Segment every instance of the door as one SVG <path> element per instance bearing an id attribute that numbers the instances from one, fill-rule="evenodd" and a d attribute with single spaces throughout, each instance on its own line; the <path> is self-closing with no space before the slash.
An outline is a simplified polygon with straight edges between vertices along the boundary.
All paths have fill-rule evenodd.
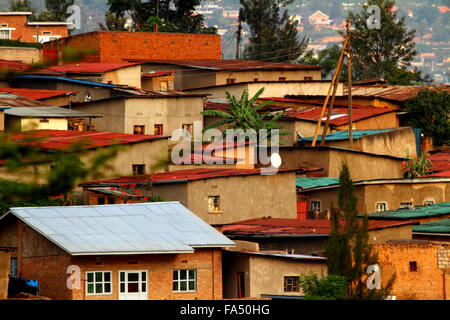
<path id="1" fill-rule="evenodd" d="M 147 271 L 138 271 L 135 270 L 131 271 L 119 271 L 119 300 L 148 300 L 147 287 L 148 289 Z"/>
<path id="2" fill-rule="evenodd" d="M 244 298 L 245 296 L 245 274 L 242 272 L 238 272 L 237 275 L 237 297 L 240 298 Z"/>
<path id="3" fill-rule="evenodd" d="M 297 219 L 307 220 L 308 206 L 308 197 L 302 196 L 297 196 Z"/>

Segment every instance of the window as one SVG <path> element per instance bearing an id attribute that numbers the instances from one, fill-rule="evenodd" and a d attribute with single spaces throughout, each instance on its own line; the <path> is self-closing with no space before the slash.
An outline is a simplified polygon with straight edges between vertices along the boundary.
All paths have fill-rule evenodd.
<path id="1" fill-rule="evenodd" d="M 186 131 L 186 133 L 191 134 L 192 134 L 192 130 L 193 126 L 192 124 L 183 124 L 182 127 L 183 131 Z"/>
<path id="2" fill-rule="evenodd" d="M 16 257 L 11 257 L 10 260 L 10 275 L 13 276 L 17 276 L 18 274 L 18 261 Z"/>
<path id="3" fill-rule="evenodd" d="M 236 79 L 232 78 L 228 78 L 226 81 L 227 84 L 234 84 L 236 81 Z"/>
<path id="4" fill-rule="evenodd" d="M 108 197 L 107 200 L 108 204 L 115 204 L 115 197 Z"/>
<path id="5" fill-rule="evenodd" d="M 310 206 L 310 210 L 312 211 L 316 211 L 316 210 L 320 212 L 321 210 L 321 205 L 320 201 L 311 201 Z"/>
<path id="6" fill-rule="evenodd" d="M 147 289 L 147 271 L 131 271 L 119 271 L 119 294 L 140 294 L 145 293 L 146 295 Z"/>
<path id="7" fill-rule="evenodd" d="M 410 272 L 417 272 L 417 262 L 415 261 L 411 261 L 410 260 L 409 265 Z"/>
<path id="8" fill-rule="evenodd" d="M 209 196 L 208 199 L 208 212 L 212 213 L 219 212 L 220 212 L 220 196 Z"/>
<path id="9" fill-rule="evenodd" d="M 145 174 L 145 164 L 133 164 L 132 167 L 133 175 L 141 175 Z"/>
<path id="10" fill-rule="evenodd" d="M 112 294 L 112 290 L 111 271 L 96 271 L 94 272 L 86 272 L 86 294 L 90 295 L 95 294 Z"/>
<path id="11" fill-rule="evenodd" d="M 284 277 L 284 292 L 299 292 L 299 277 L 293 276 L 288 276 Z"/>
<path id="12" fill-rule="evenodd" d="M 188 269 L 190 270 L 174 270 L 173 273 L 173 291 L 176 292 L 192 292 L 197 290 L 197 270 L 193 269 Z"/>
<path id="13" fill-rule="evenodd" d="M 400 208 L 412 208 L 413 206 L 412 202 L 404 202 L 400 203 Z"/>
<path id="14" fill-rule="evenodd" d="M 387 204 L 384 202 L 377 202 L 376 205 L 376 212 L 380 212 L 388 210 L 387 209 Z"/>
<path id="15" fill-rule="evenodd" d="M 160 90 L 161 92 L 165 92 L 168 91 L 168 82 L 166 81 L 160 81 Z"/>
<path id="16" fill-rule="evenodd" d="M 307 81 L 312 81 L 313 79 L 313 77 L 304 77 L 304 80 Z"/>
<path id="17" fill-rule="evenodd" d="M 286 81 L 286 77 L 279 77 L 279 81 Z"/>
<path id="18" fill-rule="evenodd" d="M 163 133 L 163 125 L 161 124 L 155 124 L 154 127 L 154 135 L 162 135 Z"/>
<path id="19" fill-rule="evenodd" d="M 145 133 L 145 126 L 141 125 L 135 125 L 133 128 L 133 134 L 138 135 L 144 135 Z"/>
<path id="20" fill-rule="evenodd" d="M 254 82 L 258 82 L 260 80 L 258 78 L 254 78 Z"/>
<path id="21" fill-rule="evenodd" d="M 105 203 L 105 198 L 103 197 L 98 197 L 97 200 L 97 204 L 100 205 L 104 205 Z"/>
<path id="22" fill-rule="evenodd" d="M 428 201 L 424 201 L 424 205 L 427 206 L 435 204 L 434 203 L 434 201 L 432 200 L 426 200 Z"/>
<path id="23" fill-rule="evenodd" d="M 10 30 L 0 30 L 0 40 L 10 40 L 11 38 L 11 34 Z"/>
<path id="24" fill-rule="evenodd" d="M 47 119 L 40 119 L 39 122 L 42 123 L 49 123 L 49 120 Z"/>
<path id="25" fill-rule="evenodd" d="M 8 24 L 6 24 L 2 23 L 0 26 L 2 28 L 7 28 L 8 26 Z"/>
<path id="26" fill-rule="evenodd" d="M 48 36 L 52 34 L 52 32 L 50 31 L 43 31 L 42 34 L 46 36 Z"/>

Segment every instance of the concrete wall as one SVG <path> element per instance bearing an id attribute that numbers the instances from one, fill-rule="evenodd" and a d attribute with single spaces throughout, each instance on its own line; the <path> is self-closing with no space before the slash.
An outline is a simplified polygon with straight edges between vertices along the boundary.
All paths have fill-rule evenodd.
<path id="1" fill-rule="evenodd" d="M 245 281 L 245 298 L 259 298 L 263 295 L 282 295 L 303 296 L 302 291 L 296 292 L 284 292 L 284 276 L 290 276 L 298 277 L 301 274 L 306 274 L 313 273 L 318 274 L 320 278 L 326 276 L 327 272 L 326 261 L 314 262 L 303 260 L 295 260 L 286 258 L 266 257 L 236 252 L 230 252 L 224 251 L 223 273 L 224 285 L 224 298 L 227 299 L 237 298 L 237 272 L 243 272 Z"/>
<path id="2" fill-rule="evenodd" d="M 96 130 L 110 132 L 125 133 L 125 99 L 114 99 L 112 100 L 105 100 L 101 101 L 89 102 L 72 106 L 72 109 L 88 113 L 98 115 L 103 117 L 101 118 L 92 118 L 91 122 L 94 126 Z"/>
<path id="3" fill-rule="evenodd" d="M 375 246 L 379 256 L 382 275 L 381 281 L 384 285 L 395 272 L 396 276 L 391 295 L 395 295 L 397 300 L 450 300 L 450 267 L 449 263 L 450 253 L 450 244 L 425 241 L 405 241 L 401 242 L 393 242 Z M 410 262 L 417 262 L 417 271 L 410 271 Z"/>
<path id="4" fill-rule="evenodd" d="M 210 98 L 217 98 L 226 99 L 225 92 L 226 91 L 240 99 L 244 90 L 248 89 L 249 93 L 249 97 L 253 97 L 261 88 L 265 88 L 264 92 L 260 95 L 260 98 L 269 97 L 283 97 L 286 95 L 317 95 L 322 94 L 326 95 L 330 86 L 330 82 L 324 81 L 318 81 L 314 82 L 306 81 L 299 81 L 297 82 L 260 82 L 224 85 L 214 87 L 186 90 L 187 92 L 194 93 L 206 93 L 211 95 Z M 343 93 L 343 84 L 339 84 L 337 94 L 342 95 Z"/>
<path id="5" fill-rule="evenodd" d="M 227 84 L 227 79 L 235 79 L 235 82 L 239 83 L 240 82 L 275 81 L 279 81 L 280 77 L 286 78 L 285 81 L 302 81 L 306 80 L 305 77 L 312 77 L 312 80 L 321 80 L 321 70 L 294 70 L 290 71 L 286 70 L 250 70 L 248 71 L 222 71 L 217 73 L 216 85 Z"/>
<path id="6" fill-rule="evenodd" d="M 222 224 L 267 216 L 282 218 L 297 218 L 296 207 L 295 176 L 294 171 L 289 173 L 281 173 L 271 176 L 256 175 L 248 176 L 239 176 L 193 181 L 188 184 L 188 208 L 205 221 L 210 224 Z M 220 213 L 208 213 L 208 196 L 220 196 Z"/>
<path id="7" fill-rule="evenodd" d="M 402 163 L 402 159 L 391 158 L 364 153 L 353 152 L 349 151 L 316 147 L 317 148 L 280 148 L 280 154 L 283 163 L 281 168 L 293 168 L 310 166 L 323 168 L 324 175 L 330 177 L 338 177 L 341 166 L 345 160 L 349 168 L 351 176 L 354 181 L 376 179 L 403 178 Z"/>
<path id="8" fill-rule="evenodd" d="M 104 74 L 104 81 L 102 82 L 115 84 L 126 85 L 138 88 L 142 88 L 141 79 L 141 67 L 142 66 L 138 65 L 122 68 L 108 72 Z"/>
<path id="9" fill-rule="evenodd" d="M 11 60 L 18 61 L 26 63 L 36 63 L 40 61 L 42 57 L 41 50 L 37 48 L 17 47 L 0 47 L 0 60 Z"/>
<path id="10" fill-rule="evenodd" d="M 416 142 L 414 132 L 411 127 L 404 127 L 387 132 L 362 136 L 360 139 L 353 142 L 353 149 L 365 152 L 386 155 L 401 157 L 406 157 L 406 150 L 408 149 L 411 156 L 417 156 L 416 147 Z M 329 141 L 325 142 L 326 145 L 335 147 L 346 148 L 350 148 L 350 144 L 347 139 L 343 141 Z"/>
<path id="11" fill-rule="evenodd" d="M 60 118 L 45 118 L 49 122 L 41 122 L 44 118 L 22 118 L 6 116 L 6 129 L 20 129 L 20 131 L 37 130 L 42 130 L 46 129 L 55 130 L 68 130 L 68 119 Z"/>
<path id="12" fill-rule="evenodd" d="M 444 182 L 436 183 L 410 183 L 398 184 L 386 182 L 382 184 L 359 186 L 355 186 L 355 195 L 358 199 L 358 209 L 362 212 L 371 213 L 376 212 L 376 202 L 385 202 L 388 210 L 394 210 L 400 208 L 401 202 L 412 202 L 413 205 L 423 205 L 425 201 L 433 201 L 437 203 L 450 201 L 450 185 Z M 338 201 L 338 188 L 327 189 L 306 191 L 301 192 L 302 195 L 310 196 L 310 201 L 320 201 L 322 210 L 330 209 L 332 202 L 336 208 Z"/>

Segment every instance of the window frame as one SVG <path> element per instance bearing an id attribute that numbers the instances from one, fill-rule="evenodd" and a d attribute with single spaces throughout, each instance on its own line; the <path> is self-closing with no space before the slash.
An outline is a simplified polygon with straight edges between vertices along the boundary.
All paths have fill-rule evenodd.
<path id="1" fill-rule="evenodd" d="M 154 124 L 154 135 L 155 135 L 163 135 L 164 129 L 163 124 Z M 157 128 L 159 128 L 158 131 L 159 129 L 159 133 L 157 134 L 156 131 Z"/>
<path id="2" fill-rule="evenodd" d="M 296 293 L 300 292 L 299 279 L 299 277 L 297 276 L 284 276 L 284 280 L 283 285 L 284 283 L 283 289 L 285 293 Z M 291 280 L 291 281 L 295 278 L 296 283 L 295 284 L 291 283 L 287 283 L 287 279 L 288 281 Z M 287 286 L 292 286 L 293 290 L 286 290 L 287 288 Z M 293 289 L 297 288 L 296 289 L 296 290 Z"/>
<path id="3" fill-rule="evenodd" d="M 144 164 L 132 164 L 132 171 L 133 175 L 145 175 L 146 173 L 146 165 Z M 143 173 L 139 173 L 138 166 L 139 166 L 139 168 L 143 167 Z M 136 166 L 136 171 L 135 169 Z"/>
<path id="4" fill-rule="evenodd" d="M 409 202 L 401 202 L 400 204 L 400 208 L 402 208 L 409 209 L 414 207 L 413 202 L 411 201 L 407 201 Z"/>
<path id="5" fill-rule="evenodd" d="M 145 135 L 145 125 L 133 125 L 133 134 L 136 135 Z M 137 133 L 138 130 L 137 129 L 143 130 L 140 132 L 142 133 Z"/>
<path id="6" fill-rule="evenodd" d="M 85 281 L 86 285 L 85 286 L 85 292 L 86 296 L 103 295 L 112 295 L 113 293 L 113 282 L 112 277 L 113 279 L 113 273 L 111 270 L 99 271 L 95 270 L 97 271 L 86 271 L 85 274 Z M 100 282 L 96 282 L 96 278 L 95 276 L 98 272 L 102 273 L 102 281 Z M 102 293 L 97 293 L 96 290 L 96 285 L 101 283 L 102 285 Z M 93 284 L 94 292 L 95 293 L 90 293 L 88 292 L 89 284 Z M 105 284 L 106 284 L 109 283 L 110 287 L 110 292 L 104 292 L 105 288 Z M 104 279 L 105 277 L 105 273 L 109 273 L 110 275 L 110 279 L 107 283 Z M 93 282 L 89 282 L 88 277 L 89 272 L 93 274 Z"/>
<path id="7" fill-rule="evenodd" d="M 384 212 L 388 211 L 388 207 L 387 202 L 381 201 L 380 202 L 376 202 L 375 204 L 375 208 L 376 212 Z M 382 205 L 380 204 L 384 205 L 384 210 L 378 210 L 378 205 Z"/>
<path id="8" fill-rule="evenodd" d="M 172 292 L 177 293 L 188 293 L 197 292 L 198 290 L 198 282 L 197 269 L 173 269 L 172 276 Z M 189 290 L 189 282 L 192 282 L 190 281 L 194 281 L 194 288 L 193 290 Z M 181 279 L 181 271 L 186 271 L 186 279 Z M 186 282 L 186 290 L 181 290 L 181 282 Z M 189 278 L 189 271 L 194 271 L 194 277 L 193 279 Z M 178 288 L 176 291 L 174 288 L 174 284 L 178 282 Z M 178 279 L 175 279 L 175 272 L 178 272 Z"/>
<path id="9" fill-rule="evenodd" d="M 310 206 L 309 204 L 310 211 L 314 211 L 318 210 L 316 211 L 321 212 L 322 207 L 321 206 L 321 201 L 319 200 L 310 200 Z M 313 207 L 313 203 L 316 203 L 317 204 L 318 202 L 319 208 L 317 209 Z"/>
<path id="10" fill-rule="evenodd" d="M 218 213 L 222 213 L 220 199 L 220 195 L 209 195 L 208 198 L 208 213 L 213 213 L 211 214 Z M 219 210 L 210 210 L 210 200 L 211 198 L 217 198 L 217 209 Z M 216 199 L 214 199 L 213 205 L 214 207 L 215 201 Z"/>
<path id="11" fill-rule="evenodd" d="M 9 28 L 0 28 L 0 33 L 5 32 L 7 32 L 8 35 L 7 38 L 5 38 L 1 36 L 0 35 L 0 40 L 11 40 L 12 35 L 11 30 L 13 29 Z"/>

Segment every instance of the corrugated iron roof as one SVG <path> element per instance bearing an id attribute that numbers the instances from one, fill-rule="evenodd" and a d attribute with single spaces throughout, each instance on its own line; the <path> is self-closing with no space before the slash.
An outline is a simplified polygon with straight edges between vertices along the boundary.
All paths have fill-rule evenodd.
<path id="1" fill-rule="evenodd" d="M 14 142 L 18 144 L 24 143 L 36 145 L 43 149 L 58 150 L 65 150 L 71 147 L 75 143 L 84 143 L 84 148 L 91 149 L 103 147 L 120 144 L 128 144 L 161 139 L 167 139 L 167 136 L 155 135 L 139 135 L 105 132 L 83 131 L 55 130 L 36 130 L 11 134 L 7 136 Z M 36 141 L 32 143 L 23 141 L 26 137 L 36 139 Z"/>
<path id="2" fill-rule="evenodd" d="M 320 70 L 321 66 L 307 65 L 295 64 L 272 62 L 255 61 L 232 59 L 228 59 L 226 60 L 146 60 L 147 63 L 175 65 L 192 68 L 219 71 L 230 71 L 237 70 L 235 71 L 266 70 Z"/>
<path id="3" fill-rule="evenodd" d="M 357 97 L 364 97 L 377 98 L 395 102 L 402 102 L 410 98 L 415 98 L 420 91 L 426 88 L 431 90 L 444 91 L 450 93 L 450 86 L 448 85 L 419 86 L 402 86 L 380 85 L 373 85 L 371 86 L 358 86 L 352 87 L 352 96 L 356 98 Z M 344 90 L 344 95 L 348 93 Z"/>
<path id="4" fill-rule="evenodd" d="M 9 69 L 19 71 L 27 71 L 32 67 L 29 64 L 21 62 L 8 60 L 4 60 L 0 59 L 0 71 L 4 70 L 5 69 Z"/>
<path id="5" fill-rule="evenodd" d="M 311 188 L 321 187 L 323 186 L 338 185 L 339 183 L 339 178 L 321 177 L 297 177 L 296 180 L 296 186 L 301 189 L 305 190 Z"/>
<path id="6" fill-rule="evenodd" d="M 195 248 L 220 247 L 233 247 L 234 243 L 183 206 L 178 202 L 162 202 L 156 203 L 122 204 L 90 206 L 41 207 L 23 208 L 11 208 L 10 212 L 52 242 L 72 255 L 144 254 L 167 253 L 192 253 Z"/>
<path id="7" fill-rule="evenodd" d="M 22 75 L 24 76 L 19 76 L 14 79 L 18 79 L 40 80 L 47 81 L 57 81 L 68 82 L 76 84 L 91 86 L 98 87 L 112 88 L 116 88 L 118 86 L 117 85 L 102 83 L 89 81 L 81 80 L 70 78 L 58 76 L 35 75 Z"/>
<path id="8" fill-rule="evenodd" d="M 434 234 L 437 233 L 442 234 L 446 234 L 450 237 L 450 219 L 442 219 L 444 220 L 439 220 L 423 223 L 419 225 L 413 226 L 413 232 L 416 233 L 430 233 Z"/>
<path id="9" fill-rule="evenodd" d="M 388 132 L 393 130 L 395 129 L 384 129 L 382 130 L 353 130 L 353 140 L 359 140 L 361 137 L 374 134 Z M 349 132 L 347 131 L 337 131 L 326 135 L 325 140 L 326 141 L 336 141 L 349 140 Z M 305 142 L 305 141 L 309 142 L 313 141 L 313 137 L 304 137 L 306 138 L 301 138 L 297 141 L 301 142 Z M 316 140 L 321 141 L 322 137 L 320 134 Z"/>
<path id="10" fill-rule="evenodd" d="M 11 107 L 44 107 L 48 106 L 48 105 L 40 101 L 21 96 L 18 95 L 5 92 L 0 92 L 0 106 Z"/>
<path id="11" fill-rule="evenodd" d="M 158 172 L 151 175 L 138 175 L 106 180 L 86 182 L 78 185 L 85 187 L 106 186 L 111 186 L 135 184 L 136 185 L 143 184 L 147 184 L 150 178 L 154 184 L 160 183 L 181 182 L 186 182 L 200 180 L 236 176 L 261 175 L 261 169 L 242 169 L 216 168 L 212 169 L 206 168 L 199 168 L 197 169 L 180 170 L 167 172 Z M 299 169 L 279 169 L 277 173 L 295 172 L 299 171 L 320 170 L 317 168 L 301 168 Z"/>
<path id="12" fill-rule="evenodd" d="M 228 101 L 220 99 L 210 99 L 205 102 L 204 106 L 204 110 L 213 110 L 231 113 L 230 103 Z M 285 107 L 268 105 L 258 110 L 260 111 L 259 112 L 275 111 L 279 111 L 284 110 L 287 108 Z"/>
<path id="13" fill-rule="evenodd" d="M 223 226 L 223 233 L 228 236 L 256 236 L 262 237 L 291 236 L 328 236 L 331 231 L 331 224 L 330 220 L 305 220 L 295 219 L 273 218 L 259 218 L 227 224 Z M 375 230 L 412 224 L 411 222 L 399 221 L 369 221 L 369 230 Z"/>
<path id="14" fill-rule="evenodd" d="M 77 93 L 77 91 L 55 90 L 32 89 L 24 88 L 0 88 L 0 92 L 4 92 L 9 93 L 28 98 L 38 100 L 45 99 L 62 96 L 65 96 Z"/>
<path id="15" fill-rule="evenodd" d="M 432 217 L 450 214 L 450 203 L 438 203 L 433 205 L 423 206 L 416 206 L 412 208 L 402 208 L 394 210 L 372 213 L 368 215 L 369 219 L 385 219 L 404 220 L 418 218 L 423 218 Z"/>
<path id="16" fill-rule="evenodd" d="M 354 122 L 365 119 L 382 115 L 388 113 L 395 112 L 399 108 L 379 107 L 366 107 L 362 106 L 360 107 L 356 107 L 352 109 L 352 121 Z M 321 114 L 322 108 L 318 107 L 301 111 L 294 111 L 286 113 L 285 118 L 290 118 L 302 120 L 313 121 L 318 121 Z M 343 125 L 348 124 L 349 120 L 348 108 L 333 108 L 330 119 L 330 125 L 335 126 L 339 126 Z M 322 119 L 322 123 L 325 123 L 327 119 L 328 109 L 326 108 L 324 115 Z"/>
<path id="17" fill-rule="evenodd" d="M 52 106 L 48 106 L 46 107 L 15 107 L 5 111 L 5 115 L 11 116 L 22 117 L 29 117 L 36 118 L 40 117 L 47 118 L 101 118 L 102 116 L 95 115 L 75 110 Z"/>
<path id="18" fill-rule="evenodd" d="M 132 63 L 128 62 L 122 63 L 82 63 L 70 64 L 51 66 L 44 69 L 39 70 L 36 72 L 40 74 L 44 74 L 47 72 L 59 72 L 68 74 L 85 73 L 90 73 L 101 74 L 119 69 L 124 68 L 135 66 L 141 64 L 140 62 L 136 62 Z"/>

